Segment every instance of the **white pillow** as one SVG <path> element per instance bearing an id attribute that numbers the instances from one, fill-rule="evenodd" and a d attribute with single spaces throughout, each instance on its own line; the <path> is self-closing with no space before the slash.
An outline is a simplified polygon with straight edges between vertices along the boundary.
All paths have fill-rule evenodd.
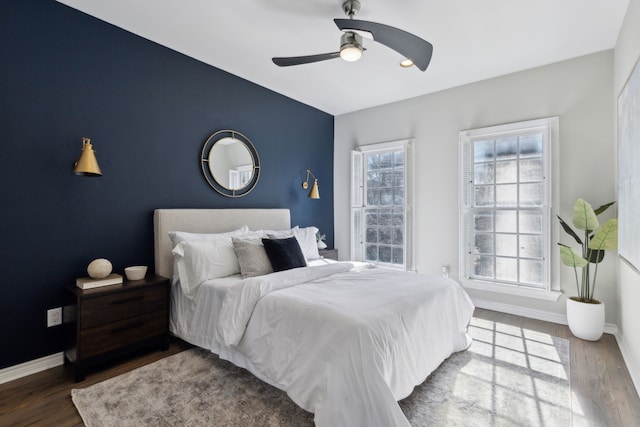
<path id="1" fill-rule="evenodd" d="M 189 298 L 193 299 L 199 286 L 205 281 L 228 276 L 240 273 L 240 267 L 234 249 L 231 237 L 220 237 L 216 239 L 210 239 L 206 241 L 181 241 L 172 251 L 176 260 L 178 276 L 183 293 Z"/>
<path id="2" fill-rule="evenodd" d="M 222 233 L 194 233 L 178 231 L 167 232 L 172 242 L 172 246 L 175 247 L 179 243 L 183 241 L 205 241 L 218 239 L 220 237 L 231 237 L 243 235 L 249 233 L 249 226 L 243 226 L 236 230 L 231 231 Z"/>
<path id="3" fill-rule="evenodd" d="M 266 230 L 262 229 L 255 232 L 250 233 L 255 233 L 265 238 L 273 238 L 278 239 L 290 237 L 293 237 L 293 229 L 277 230 Z M 241 236 L 244 237 L 246 236 Z"/>
<path id="4" fill-rule="evenodd" d="M 243 235 L 249 233 L 249 226 L 242 226 L 240 229 L 222 233 L 194 233 L 178 231 L 167 232 L 172 242 L 172 248 L 175 248 L 180 242 L 187 241 L 208 241 L 217 239 L 221 237 L 231 237 Z M 173 266 L 173 274 L 172 283 L 174 284 L 178 282 L 179 278 L 177 266 L 177 259 L 174 255 Z"/>
<path id="5" fill-rule="evenodd" d="M 318 250 L 316 236 L 317 231 L 318 233 L 318 228 L 314 227 L 310 227 L 300 228 L 297 226 L 291 230 L 298 241 L 301 249 L 304 256 L 307 261 L 312 260 L 319 259 L 320 257 Z"/>

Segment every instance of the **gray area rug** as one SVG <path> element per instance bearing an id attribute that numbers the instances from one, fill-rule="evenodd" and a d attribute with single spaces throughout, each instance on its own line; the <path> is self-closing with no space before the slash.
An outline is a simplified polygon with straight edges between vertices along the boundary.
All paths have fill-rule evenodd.
<path id="1" fill-rule="evenodd" d="M 475 341 L 468 350 L 453 355 L 407 398 L 399 402 L 412 426 L 570 426 L 571 420 L 569 341 L 548 335 L 499 323 L 473 318 L 469 331 Z M 282 392 L 262 382 L 246 371 L 235 366 L 202 349 L 193 348 L 84 389 L 72 389 L 72 399 L 87 427 L 117 426 L 313 426 L 313 415 L 299 408 Z"/>

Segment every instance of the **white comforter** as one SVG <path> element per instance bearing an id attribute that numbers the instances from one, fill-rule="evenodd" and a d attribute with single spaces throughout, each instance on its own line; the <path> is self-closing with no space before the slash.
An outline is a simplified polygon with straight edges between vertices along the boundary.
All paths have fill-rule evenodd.
<path id="1" fill-rule="evenodd" d="M 467 348 L 471 341 L 465 331 L 475 307 L 461 286 L 452 280 L 439 277 L 393 271 L 378 268 L 353 269 L 351 264 L 339 263 L 325 266 L 296 269 L 238 281 L 226 289 L 220 309 L 215 311 L 207 328 L 215 337 L 211 349 L 231 348 L 244 354 L 253 372 L 285 391 L 301 407 L 314 413 L 316 426 L 409 426 L 408 422 L 396 401 L 405 397 L 452 353 Z"/>

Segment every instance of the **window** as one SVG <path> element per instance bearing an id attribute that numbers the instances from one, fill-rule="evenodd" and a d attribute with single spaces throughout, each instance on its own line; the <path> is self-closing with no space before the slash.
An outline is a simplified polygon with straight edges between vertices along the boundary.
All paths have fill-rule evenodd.
<path id="1" fill-rule="evenodd" d="M 352 153 L 351 226 L 351 256 L 353 260 L 366 261 L 386 266 L 408 270 L 413 268 L 412 259 L 411 234 L 412 222 L 409 208 L 411 199 L 411 161 L 409 140 L 358 147 L 360 148 Z"/>
<path id="2" fill-rule="evenodd" d="M 549 255 L 550 251 L 551 173 L 551 146 L 553 137 L 557 134 L 558 118 L 550 118 L 460 132 L 460 236 L 461 240 L 460 277 L 465 286 L 495 291 L 535 296 L 535 293 L 551 293 Z"/>

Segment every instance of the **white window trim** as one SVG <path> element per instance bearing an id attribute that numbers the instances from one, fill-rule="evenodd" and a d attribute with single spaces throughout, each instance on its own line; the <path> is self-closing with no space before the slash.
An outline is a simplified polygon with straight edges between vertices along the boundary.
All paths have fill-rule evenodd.
<path id="1" fill-rule="evenodd" d="M 379 151 L 385 151 L 402 148 L 405 150 L 405 203 L 406 209 L 404 239 L 405 237 L 405 271 L 415 271 L 415 256 L 414 221 L 413 206 L 415 198 L 414 169 L 413 139 L 404 139 L 400 140 L 378 143 L 358 146 L 352 155 L 352 169 L 353 167 L 353 156 L 361 155 L 365 153 L 370 154 Z M 358 260 L 362 260 L 364 255 L 364 250 L 362 247 L 362 242 L 355 242 L 354 236 L 355 234 L 353 228 L 351 231 L 351 259 Z M 366 182 L 364 179 L 364 167 L 363 165 L 361 181 L 359 184 L 362 187 L 362 196 L 361 205 L 363 212 L 365 205 L 364 198 L 366 194 Z M 363 215 L 361 216 L 359 235 L 364 238 L 365 219 Z M 380 262 L 379 266 L 396 270 L 400 269 L 397 267 L 381 263 Z M 354 206 L 354 198 L 352 192 L 351 203 L 351 210 L 360 206 Z M 353 192 L 353 186 L 359 183 L 354 182 L 353 169 L 352 174 L 351 191 Z M 354 227 L 353 214 L 350 214 L 351 220 L 351 227 Z M 357 259 L 357 254 L 360 254 L 362 259 Z"/>
<path id="2" fill-rule="evenodd" d="M 559 227 L 555 217 L 555 211 L 554 207 L 559 205 L 559 183 L 553 178 L 559 176 L 559 117 L 552 117 L 462 131 L 459 135 L 459 159 L 465 143 L 483 135 L 493 135 L 543 127 L 547 127 L 547 145 L 545 149 L 546 163 L 545 178 L 549 184 L 547 200 L 548 218 L 549 223 L 546 227 L 548 231 L 547 252 L 549 259 L 547 270 L 547 287 L 542 289 L 529 288 L 516 285 L 504 284 L 466 278 L 466 261 L 464 228 L 462 220 L 465 208 L 463 199 L 464 189 L 467 183 L 460 179 L 459 186 L 459 278 L 462 285 L 466 288 L 543 300 L 557 301 L 562 294 L 560 283 L 559 261 L 555 247 L 559 237 Z M 462 159 L 459 163 L 459 177 L 462 177 Z"/>

